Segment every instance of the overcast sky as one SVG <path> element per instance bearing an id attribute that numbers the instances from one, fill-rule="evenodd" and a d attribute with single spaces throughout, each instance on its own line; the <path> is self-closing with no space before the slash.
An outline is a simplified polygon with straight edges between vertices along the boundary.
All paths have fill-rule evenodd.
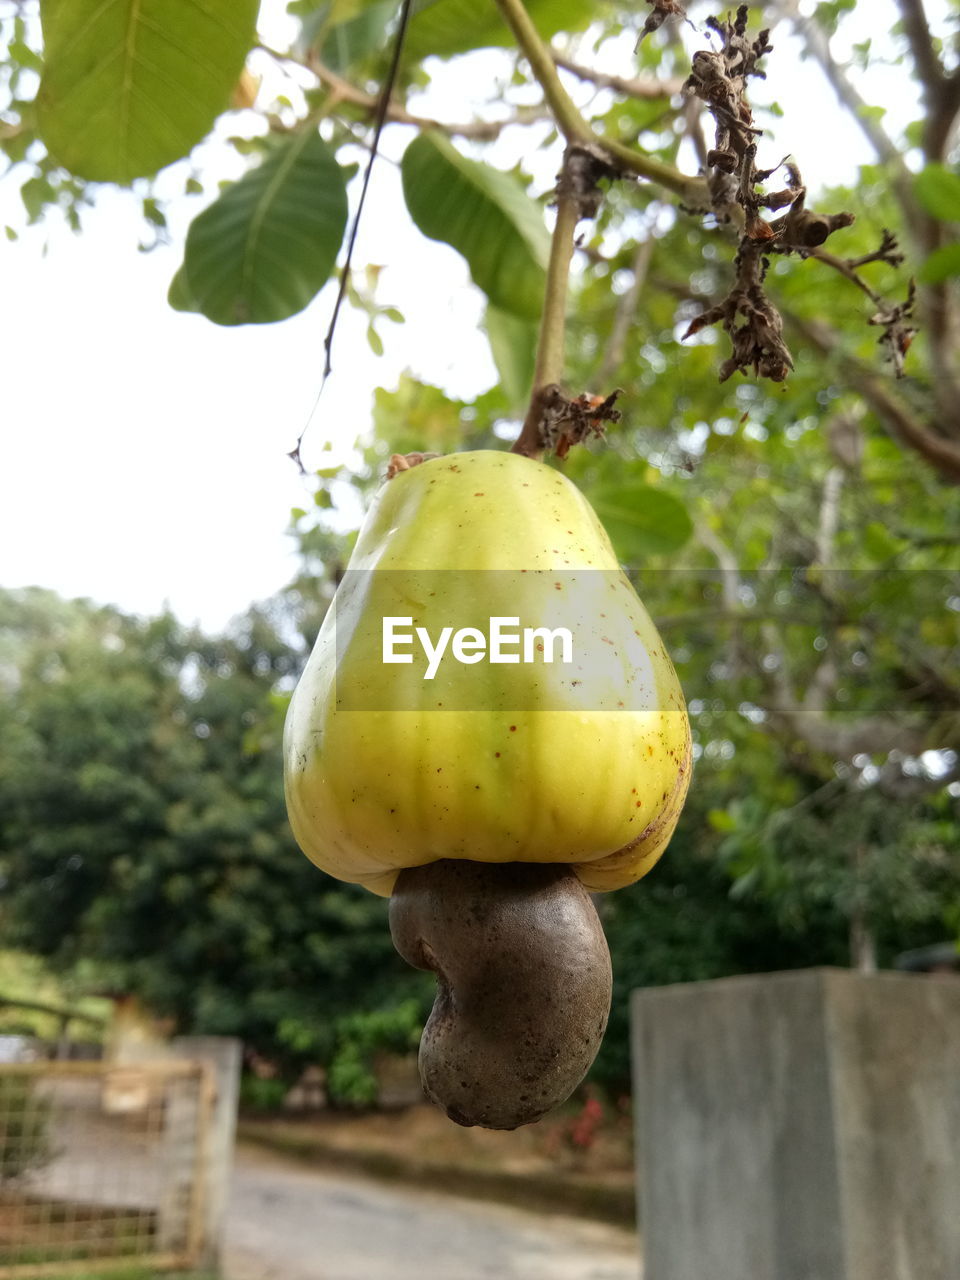
<path id="1" fill-rule="evenodd" d="M 14 244 L 0 237 L 0 585 L 41 585 L 147 614 L 169 603 L 182 619 L 218 629 L 245 606 L 278 590 L 293 574 L 292 544 L 285 534 L 291 507 L 306 504 L 311 494 L 287 456 L 314 402 L 322 368 L 322 343 L 334 295 L 329 285 L 305 312 L 282 324 L 225 329 L 168 308 L 165 291 L 182 255 L 182 229 L 197 203 L 174 211 L 175 244 L 138 254 L 144 229 L 134 197 L 104 188 L 79 237 L 55 223 L 25 230 L 17 176 L 0 183 L 0 221 L 21 231 Z M 306 465 L 321 466 L 320 447 L 329 438 L 345 447 L 367 426 L 374 388 L 393 385 L 405 367 L 459 395 L 472 394 L 490 385 L 495 374 L 477 325 L 482 306 L 457 255 L 410 230 L 400 204 L 397 170 L 386 160 L 376 167 L 356 261 L 386 263 L 379 298 L 405 311 L 406 325 L 382 327 L 388 353 L 378 361 L 365 346 L 364 325 L 345 308 L 337 334 L 334 372 L 303 450 Z M 802 154 L 803 174 L 809 183 L 849 180 L 867 155 L 857 130 L 839 118 L 826 97 L 817 128 L 813 71 L 782 43 L 777 95 L 787 114 L 775 146 L 794 151 L 816 131 L 831 144 Z M 462 74 L 443 69 L 432 109 L 451 118 L 469 115 Z M 240 172 L 230 149 L 210 145 L 203 151 L 217 175 Z M 398 156 L 411 134 L 395 127 L 384 149 Z M 475 84 L 489 87 L 492 62 L 481 61 Z M 900 87 L 888 100 L 904 101 L 901 73 L 886 83 Z M 890 4 L 878 0 L 870 15 L 876 21 Z M 547 157 L 545 173 L 555 169 L 559 155 Z"/>

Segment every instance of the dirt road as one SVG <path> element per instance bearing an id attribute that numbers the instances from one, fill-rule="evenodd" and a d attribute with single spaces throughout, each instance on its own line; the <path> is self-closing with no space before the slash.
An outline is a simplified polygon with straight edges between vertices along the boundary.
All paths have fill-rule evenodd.
<path id="1" fill-rule="evenodd" d="M 226 1227 L 225 1280 L 641 1280 L 636 1238 L 632 1233 L 597 1223 L 563 1217 L 540 1216 L 521 1210 L 320 1170 L 253 1148 L 238 1148 Z"/>

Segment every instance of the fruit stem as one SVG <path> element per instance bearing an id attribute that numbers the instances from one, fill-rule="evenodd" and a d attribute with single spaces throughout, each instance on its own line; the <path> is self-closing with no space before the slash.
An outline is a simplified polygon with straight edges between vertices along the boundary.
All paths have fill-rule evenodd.
<path id="1" fill-rule="evenodd" d="M 542 428 L 544 393 L 561 382 L 564 368 L 566 312 L 570 266 L 573 254 L 576 229 L 580 215 L 579 199 L 561 174 L 557 191 L 557 211 L 551 246 L 539 332 L 531 399 L 519 437 L 511 450 L 533 458 L 538 458 L 545 448 Z"/>
<path id="2" fill-rule="evenodd" d="M 549 44 L 541 38 L 522 0 L 494 0 L 538 82 L 558 128 L 568 144 L 558 186 L 557 215 L 549 263 L 531 401 L 519 436 L 512 451 L 537 459 L 545 450 L 544 425 L 545 411 L 551 400 L 557 401 L 564 363 L 564 334 L 569 273 L 573 252 L 576 226 L 582 214 L 593 215 L 577 198 L 577 183 L 570 178 L 570 154 L 576 147 L 608 167 L 610 176 L 627 173 L 646 179 L 677 194 L 692 207 L 709 202 L 705 180 L 688 176 L 664 162 L 597 134 L 582 114 L 562 84 Z"/>

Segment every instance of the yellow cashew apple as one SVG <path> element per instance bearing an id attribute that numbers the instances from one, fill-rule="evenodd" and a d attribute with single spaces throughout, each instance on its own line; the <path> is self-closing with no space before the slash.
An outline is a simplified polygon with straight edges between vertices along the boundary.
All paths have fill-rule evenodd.
<path id="1" fill-rule="evenodd" d="M 508 452 L 480 451 L 437 457 L 401 472 L 381 487 L 364 522 L 348 569 L 293 697 L 285 729 L 285 788 L 291 826 L 302 849 L 322 870 L 389 896 L 400 871 L 444 859 L 567 864 L 589 891 L 618 889 L 644 875 L 664 851 L 678 819 L 689 781 L 692 746 L 683 695 L 664 645 L 587 500 L 567 477 L 539 462 Z M 499 664 L 476 657 L 494 619 L 514 638 Z M 429 679 L 427 653 L 418 652 L 417 627 L 434 643 L 450 627 L 445 655 Z M 555 633 L 566 628 L 573 638 L 571 661 L 561 661 Z M 524 632 L 534 632 L 530 661 L 514 660 L 526 654 Z M 468 631 L 455 660 L 456 631 Z M 547 641 L 554 650 L 550 663 L 542 653 Z M 394 662 L 383 661 L 389 639 Z"/>

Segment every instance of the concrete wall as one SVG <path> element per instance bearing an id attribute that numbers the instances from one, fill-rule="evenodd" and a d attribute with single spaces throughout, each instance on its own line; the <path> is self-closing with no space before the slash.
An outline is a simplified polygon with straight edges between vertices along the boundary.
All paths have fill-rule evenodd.
<path id="1" fill-rule="evenodd" d="M 645 1256 L 645 1280 L 952 1280 L 960 1277 L 960 980 L 903 974 L 867 974 L 821 969 L 650 989 L 634 993 L 632 1034 L 641 1227 Z"/>

